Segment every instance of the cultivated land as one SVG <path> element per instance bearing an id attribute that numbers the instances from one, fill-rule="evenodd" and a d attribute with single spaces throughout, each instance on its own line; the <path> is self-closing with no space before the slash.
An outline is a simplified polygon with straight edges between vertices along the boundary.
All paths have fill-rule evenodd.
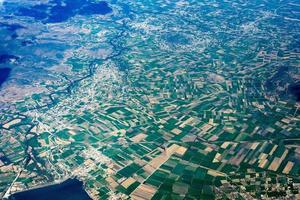
<path id="1" fill-rule="evenodd" d="M 21 58 L 7 65 L 19 64 L 15 70 L 16 76 L 3 85 L 0 97 L 0 192 L 8 194 L 70 177 L 76 177 L 84 182 L 86 190 L 93 199 L 216 199 L 298 199 L 300 190 L 300 112 L 293 88 L 300 80 L 299 74 L 300 4 L 291 0 L 285 2 L 261 1 L 188 1 L 125 1 L 121 3 L 107 2 L 113 12 L 106 15 L 75 15 L 64 22 L 44 24 L 36 21 L 33 33 L 29 28 L 19 32 L 17 43 L 34 35 L 33 43 L 15 52 Z M 33 64 L 32 75 L 27 77 L 30 84 L 23 86 L 17 80 L 26 78 L 21 74 L 28 64 Z M 26 15 L 8 23 L 18 23 L 27 28 L 32 19 Z"/>

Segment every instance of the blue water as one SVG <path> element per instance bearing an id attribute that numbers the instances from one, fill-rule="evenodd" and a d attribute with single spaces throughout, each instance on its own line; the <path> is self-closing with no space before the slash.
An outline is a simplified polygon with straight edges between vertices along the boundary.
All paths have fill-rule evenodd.
<path id="1" fill-rule="evenodd" d="M 12 59 L 18 59 L 18 57 L 13 55 L 5 54 L 1 54 L 0 57 L 0 64 L 5 63 L 11 60 Z"/>
<path id="2" fill-rule="evenodd" d="M 4 27 L 5 28 L 9 31 L 13 32 L 19 29 L 26 28 L 24 26 L 17 24 L 11 24 L 0 22 L 0 27 Z"/>
<path id="3" fill-rule="evenodd" d="M 32 6 L 33 7 L 24 7 L 19 9 L 17 15 L 33 17 L 34 19 L 39 20 L 45 23 L 54 23 L 63 22 L 76 15 L 92 15 L 97 14 L 104 15 L 112 12 L 112 10 L 109 6 L 107 2 L 103 1 L 97 2 L 93 2 L 86 0 L 68 0 L 64 1 L 65 5 L 61 5 L 62 0 L 51 0 L 50 3 Z"/>
<path id="4" fill-rule="evenodd" d="M 8 78 L 10 74 L 11 70 L 10 68 L 0 68 L 0 88 L 1 86 Z"/>
<path id="5" fill-rule="evenodd" d="M 91 200 L 91 199 L 83 188 L 83 183 L 80 181 L 76 179 L 68 179 L 62 183 L 54 185 L 39 188 L 21 192 L 17 193 L 14 194 L 9 197 L 9 200 Z"/>

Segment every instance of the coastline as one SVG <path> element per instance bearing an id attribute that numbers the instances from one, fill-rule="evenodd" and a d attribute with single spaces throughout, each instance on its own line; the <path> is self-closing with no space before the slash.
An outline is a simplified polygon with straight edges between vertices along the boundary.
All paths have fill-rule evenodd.
<path id="1" fill-rule="evenodd" d="M 11 194 L 5 194 L 8 195 L 3 197 L 4 200 L 23 200 L 28 199 L 35 195 L 36 196 L 38 196 L 44 193 L 51 199 L 50 196 L 51 198 L 51 193 L 53 193 L 52 195 L 57 195 L 55 194 L 60 193 L 61 196 L 62 191 L 59 190 L 66 190 L 66 187 L 68 192 L 70 192 L 69 190 L 74 188 L 77 187 L 83 190 L 77 194 L 75 193 L 79 190 L 75 190 L 74 195 L 82 195 L 83 197 L 79 199 L 92 199 L 89 195 L 84 189 L 83 184 L 84 183 L 75 177 L 66 177 L 66 178 L 49 183 L 37 186 L 21 191 L 16 192 Z M 46 195 L 43 195 L 44 199 L 48 199 L 49 198 L 44 196 Z M 63 195 L 62 193 L 62 197 L 63 199 Z"/>

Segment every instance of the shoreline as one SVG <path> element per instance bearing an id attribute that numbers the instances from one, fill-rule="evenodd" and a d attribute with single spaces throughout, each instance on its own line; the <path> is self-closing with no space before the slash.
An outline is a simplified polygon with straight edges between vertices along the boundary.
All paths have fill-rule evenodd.
<path id="1" fill-rule="evenodd" d="M 89 197 L 91 199 L 90 195 L 86 192 L 83 186 L 83 182 L 75 177 L 66 177 L 66 178 L 49 183 L 48 183 L 30 188 L 25 190 L 20 191 L 9 194 L 5 194 L 3 197 L 4 200 L 8 200 L 19 199 L 19 198 L 15 196 L 21 196 L 25 194 L 26 193 L 40 193 L 44 190 L 49 190 L 49 195 L 52 191 L 53 192 L 56 190 L 62 189 L 67 186 L 69 185 L 76 184 L 80 184 L 82 188 L 82 189 Z"/>

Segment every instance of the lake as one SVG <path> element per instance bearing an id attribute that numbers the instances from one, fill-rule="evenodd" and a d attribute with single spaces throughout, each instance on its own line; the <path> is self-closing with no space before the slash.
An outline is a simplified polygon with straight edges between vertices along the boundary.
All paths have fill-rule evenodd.
<path id="1" fill-rule="evenodd" d="M 1 86 L 8 78 L 10 74 L 11 70 L 10 68 L 0 68 L 0 88 Z"/>
<path id="2" fill-rule="evenodd" d="M 20 192 L 13 194 L 9 197 L 9 200 L 91 200 L 91 199 L 84 189 L 83 187 L 83 183 L 81 181 L 72 178 L 60 183 L 46 186 L 32 189 L 25 191 Z"/>

